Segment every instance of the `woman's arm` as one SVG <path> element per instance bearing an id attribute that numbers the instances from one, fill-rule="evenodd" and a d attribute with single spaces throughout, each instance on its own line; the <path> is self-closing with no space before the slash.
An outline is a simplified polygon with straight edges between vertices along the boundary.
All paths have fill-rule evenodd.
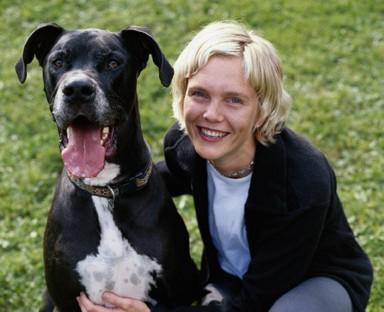
<path id="1" fill-rule="evenodd" d="M 143 302 L 139 300 L 129 298 L 121 297 L 109 292 L 107 292 L 102 295 L 103 300 L 110 305 L 114 306 L 114 308 L 108 308 L 98 305 L 92 303 L 84 293 L 82 293 L 77 298 L 80 308 L 82 312 L 148 312 L 152 311 L 161 312 L 211 312 L 221 311 L 218 307 L 214 305 L 206 306 L 188 306 L 171 309 L 161 305 L 158 305 L 151 309 Z"/>
<path id="2" fill-rule="evenodd" d="M 178 125 L 176 122 L 166 133 L 164 140 L 164 160 L 157 163 L 156 166 L 163 178 L 169 191 L 172 196 L 177 196 L 185 194 L 192 194 L 190 172 L 195 153 L 194 149 L 190 141 L 184 132 L 185 131 L 180 130 Z"/>
<path id="3" fill-rule="evenodd" d="M 191 194 L 190 179 L 188 176 L 179 170 L 175 170 L 171 171 L 168 167 L 166 161 L 161 161 L 156 163 L 156 167 L 159 171 L 165 182 L 167 188 L 172 197 L 178 196 L 180 195 Z"/>

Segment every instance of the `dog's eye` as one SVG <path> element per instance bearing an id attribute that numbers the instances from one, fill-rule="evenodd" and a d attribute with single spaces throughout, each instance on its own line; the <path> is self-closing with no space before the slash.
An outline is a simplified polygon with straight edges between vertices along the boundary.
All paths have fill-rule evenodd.
<path id="1" fill-rule="evenodd" d="M 108 60 L 107 66 L 106 64 L 107 69 L 112 70 L 117 69 L 115 68 L 119 67 L 120 63 L 116 60 L 110 60 L 109 62 Z"/>
<path id="2" fill-rule="evenodd" d="M 52 65 L 53 65 L 55 69 L 59 69 L 63 67 L 64 65 L 64 61 L 62 59 L 58 58 L 59 59 L 55 59 L 52 61 Z"/>

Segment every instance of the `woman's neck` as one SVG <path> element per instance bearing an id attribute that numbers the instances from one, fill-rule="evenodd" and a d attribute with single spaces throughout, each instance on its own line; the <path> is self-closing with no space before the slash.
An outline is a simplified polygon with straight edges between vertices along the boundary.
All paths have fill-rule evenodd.
<path id="1" fill-rule="evenodd" d="M 240 178 L 246 176 L 252 172 L 254 164 L 253 159 L 254 161 L 255 153 L 255 149 L 253 152 L 246 155 L 242 155 L 241 159 L 234 159 L 230 161 L 225 161 L 227 162 L 222 161 L 208 160 L 215 168 L 218 172 L 224 176 L 231 178 Z"/>

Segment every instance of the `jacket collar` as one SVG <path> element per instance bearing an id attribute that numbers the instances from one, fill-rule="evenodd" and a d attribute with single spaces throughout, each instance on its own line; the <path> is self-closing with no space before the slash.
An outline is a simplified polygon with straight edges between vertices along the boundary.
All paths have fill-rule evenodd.
<path id="1" fill-rule="evenodd" d="M 287 158 L 285 145 L 282 138 L 282 134 L 276 136 L 276 142 L 267 146 L 258 143 L 254 161 L 254 165 L 253 174 L 249 191 L 249 195 L 245 206 L 250 209 L 256 209 L 257 211 L 272 214 L 286 213 L 287 207 Z M 255 208 L 247 207 L 249 206 L 255 206 Z"/>

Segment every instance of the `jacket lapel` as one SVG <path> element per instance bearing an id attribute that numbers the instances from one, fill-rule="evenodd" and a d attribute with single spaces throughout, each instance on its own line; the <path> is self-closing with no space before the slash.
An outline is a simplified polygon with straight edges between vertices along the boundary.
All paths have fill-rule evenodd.
<path id="1" fill-rule="evenodd" d="M 257 145 L 257 150 L 255 156 L 253 174 L 248 196 L 246 203 L 246 207 L 250 209 L 254 209 L 272 214 L 276 213 L 278 214 L 286 212 L 287 164 L 286 163 L 286 150 L 281 136 L 277 136 L 277 141 L 273 144 L 268 146 L 264 146 L 260 144 Z"/>
<path id="2" fill-rule="evenodd" d="M 286 149 L 283 141 L 281 135 L 278 135 L 275 143 L 268 146 L 258 144 L 255 156 L 253 174 L 245 207 L 245 222 L 247 230 L 247 234 L 251 255 L 253 256 L 255 247 L 264 230 L 268 230 L 269 227 L 274 227 L 275 223 L 280 218 L 275 218 L 279 215 L 286 214 L 287 210 L 287 160 Z"/>
<path id="3" fill-rule="evenodd" d="M 206 161 L 196 154 L 195 165 L 193 169 L 195 174 L 193 175 L 194 179 L 192 182 L 194 189 L 193 191 L 195 202 L 196 213 L 202 237 L 206 245 L 212 246 L 212 242 L 209 230 L 208 207 L 208 201 L 207 178 Z"/>

